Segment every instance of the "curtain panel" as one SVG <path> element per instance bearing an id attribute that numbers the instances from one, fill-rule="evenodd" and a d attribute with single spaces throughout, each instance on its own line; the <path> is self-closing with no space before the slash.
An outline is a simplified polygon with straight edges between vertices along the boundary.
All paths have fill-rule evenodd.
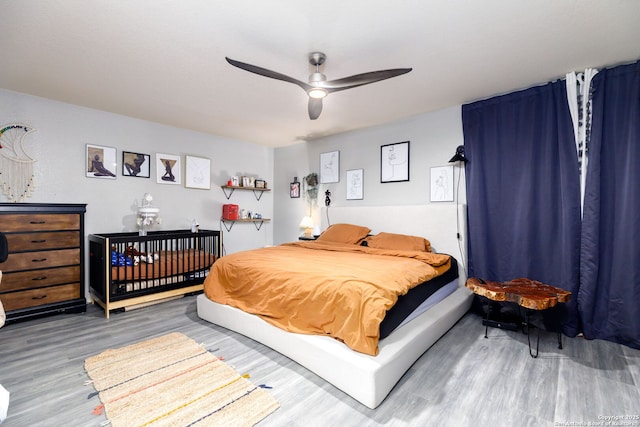
<path id="1" fill-rule="evenodd" d="M 604 339 L 640 349 L 640 197 L 640 61 L 633 64 L 602 70 L 592 77 L 592 120 L 589 146 L 576 145 L 563 82 L 558 82 L 462 106 L 462 113 L 465 147 L 467 181 L 469 275 L 499 281 L 522 277 L 529 277 L 571 291 L 571 301 L 565 305 L 564 332 L 571 337 L 582 332 L 587 339 Z M 580 169 L 578 154 L 582 148 L 587 151 L 586 175 Z"/>
<path id="2" fill-rule="evenodd" d="M 640 61 L 633 64 L 602 70 L 593 78 L 593 112 L 592 131 L 585 191 L 584 210 L 582 228 L 580 287 L 577 296 L 583 331 L 586 338 L 610 340 L 640 349 L 640 108 Z"/>
<path id="3" fill-rule="evenodd" d="M 468 161 L 466 168 L 469 277 L 477 277 L 497 281 L 505 281 L 520 277 L 527 277 L 577 293 L 579 278 L 580 219 L 580 183 L 572 121 L 567 102 L 565 81 L 559 81 L 513 93 L 465 105 L 462 110 L 465 151 Z M 572 298 L 566 308 L 576 313 L 576 301 Z"/>

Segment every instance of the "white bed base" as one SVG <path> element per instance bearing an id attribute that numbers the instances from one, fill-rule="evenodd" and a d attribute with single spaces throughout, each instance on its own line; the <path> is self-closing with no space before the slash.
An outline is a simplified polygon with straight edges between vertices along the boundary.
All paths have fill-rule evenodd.
<path id="1" fill-rule="evenodd" d="M 316 374 L 369 408 L 374 409 L 382 402 L 402 376 L 421 355 L 454 325 L 470 309 L 472 294 L 465 288 L 459 286 L 455 292 L 410 322 L 395 331 L 379 343 L 379 354 L 375 357 L 353 351 L 344 344 L 330 337 L 292 333 L 273 326 L 260 318 L 230 306 L 215 303 L 202 294 L 197 297 L 197 313 L 203 319 L 251 338 L 283 354 Z"/>
<path id="2" fill-rule="evenodd" d="M 348 223 L 369 226 L 374 234 L 382 231 L 423 236 L 430 240 L 435 251 L 452 255 L 458 260 L 459 270 L 458 288 L 454 292 L 426 311 L 393 332 L 379 343 L 379 354 L 375 357 L 353 351 L 341 342 L 329 337 L 291 333 L 273 326 L 259 318 L 235 308 L 213 302 L 203 294 L 197 297 L 197 314 L 203 319 L 251 338 L 273 349 L 297 362 L 373 410 L 381 403 L 404 374 L 418 358 L 442 336 L 470 309 L 473 294 L 464 287 L 466 276 L 463 254 L 466 250 L 466 205 L 434 203 L 422 205 L 400 206 L 372 206 L 332 207 L 327 214 L 332 223 Z M 326 228 L 327 209 L 322 207 L 322 229 Z"/>

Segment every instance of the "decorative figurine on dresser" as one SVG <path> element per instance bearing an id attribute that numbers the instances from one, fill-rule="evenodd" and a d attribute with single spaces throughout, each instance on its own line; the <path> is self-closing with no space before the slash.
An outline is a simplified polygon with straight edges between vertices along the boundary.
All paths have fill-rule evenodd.
<path id="1" fill-rule="evenodd" d="M 86 312 L 84 252 L 85 254 L 84 223 L 86 204 L 0 203 L 0 230 L 6 237 L 8 257 L 0 266 L 3 276 L 0 285 L 0 298 L 6 312 L 7 323 L 43 315 L 65 312 Z"/>

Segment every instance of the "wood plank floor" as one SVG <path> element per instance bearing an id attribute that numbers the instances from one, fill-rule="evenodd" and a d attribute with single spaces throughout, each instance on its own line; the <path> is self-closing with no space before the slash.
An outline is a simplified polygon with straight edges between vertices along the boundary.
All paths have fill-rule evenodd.
<path id="1" fill-rule="evenodd" d="M 558 350 L 555 335 L 542 332 L 539 359 L 532 359 L 528 353 L 527 336 L 519 332 L 490 329 L 488 339 L 484 339 L 484 328 L 478 315 L 469 313 L 415 363 L 377 410 L 368 409 L 315 375 L 283 356 L 247 338 L 201 320 L 197 317 L 195 297 L 191 296 L 136 310 L 113 314 L 108 321 L 98 307 L 90 306 L 86 314 L 65 314 L 8 325 L 0 329 L 0 383 L 11 392 L 9 415 L 2 427 L 23 426 L 96 426 L 106 418 L 92 414 L 92 409 L 99 404 L 97 398 L 86 399 L 93 387 L 82 385 L 86 378 L 83 368 L 84 359 L 106 349 L 119 347 L 173 331 L 179 331 L 204 344 L 241 373 L 249 373 L 253 382 L 273 386 L 271 391 L 282 407 L 262 422 L 260 426 L 470 426 L 533 426 L 596 425 L 608 416 L 640 416 L 640 351 L 605 341 L 563 337 L 564 349 Z M 640 418 L 625 424 L 612 424 L 640 426 Z"/>

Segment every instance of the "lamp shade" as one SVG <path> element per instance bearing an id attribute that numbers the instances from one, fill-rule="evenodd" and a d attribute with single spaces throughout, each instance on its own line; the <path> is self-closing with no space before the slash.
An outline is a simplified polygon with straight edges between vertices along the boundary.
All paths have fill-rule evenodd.
<path id="1" fill-rule="evenodd" d="M 450 164 L 452 162 L 462 161 L 461 162 L 465 163 L 469 160 L 465 157 L 465 152 L 464 147 L 463 145 L 459 145 L 456 149 L 455 155 L 449 160 Z"/>
<path id="2" fill-rule="evenodd" d="M 300 228 L 304 230 L 304 233 L 303 233 L 305 237 L 310 238 L 313 236 L 314 225 L 313 220 L 310 216 L 304 216 L 299 225 Z"/>
<path id="3" fill-rule="evenodd" d="M 305 216 L 301 221 L 299 226 L 303 229 L 309 228 L 313 228 L 314 226 L 314 224 L 312 218 L 309 216 Z"/>

